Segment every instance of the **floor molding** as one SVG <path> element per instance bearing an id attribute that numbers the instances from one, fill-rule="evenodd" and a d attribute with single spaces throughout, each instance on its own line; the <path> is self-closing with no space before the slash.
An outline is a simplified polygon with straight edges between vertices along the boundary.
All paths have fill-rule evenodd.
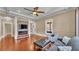
<path id="1" fill-rule="evenodd" d="M 36 35 L 42 36 L 46 36 L 47 38 L 47 35 L 46 34 L 42 34 L 36 33 Z"/>

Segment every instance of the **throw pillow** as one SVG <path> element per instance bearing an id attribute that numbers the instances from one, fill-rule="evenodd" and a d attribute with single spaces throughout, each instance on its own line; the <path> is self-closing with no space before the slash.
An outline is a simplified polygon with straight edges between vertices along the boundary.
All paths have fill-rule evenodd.
<path id="1" fill-rule="evenodd" d="M 69 41 L 71 38 L 70 38 L 66 36 L 64 36 L 62 41 L 63 41 L 65 45 L 67 45 Z"/>

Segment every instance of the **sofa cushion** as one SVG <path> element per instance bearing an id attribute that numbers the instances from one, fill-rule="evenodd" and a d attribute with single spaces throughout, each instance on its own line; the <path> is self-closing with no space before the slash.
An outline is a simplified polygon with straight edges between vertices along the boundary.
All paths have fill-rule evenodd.
<path id="1" fill-rule="evenodd" d="M 59 51 L 71 51 L 72 50 L 72 46 L 57 46 Z"/>
<path id="2" fill-rule="evenodd" d="M 46 50 L 49 51 L 57 51 L 58 49 L 56 45 L 53 45 L 53 46 Z"/>

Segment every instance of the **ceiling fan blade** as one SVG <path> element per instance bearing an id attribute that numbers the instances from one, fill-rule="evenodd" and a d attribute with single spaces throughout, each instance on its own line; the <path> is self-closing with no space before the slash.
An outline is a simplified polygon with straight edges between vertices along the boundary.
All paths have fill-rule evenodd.
<path id="1" fill-rule="evenodd" d="M 35 7 L 35 8 L 37 11 L 39 7 Z"/>
<path id="2" fill-rule="evenodd" d="M 32 10 L 25 8 L 24 7 L 25 10 L 32 11 Z"/>
<path id="3" fill-rule="evenodd" d="M 46 12 L 40 11 L 36 11 L 39 13 L 44 13 Z"/>
<path id="4" fill-rule="evenodd" d="M 32 8 L 34 9 L 32 10 L 25 8 L 23 9 L 33 12 L 31 14 L 38 16 L 39 16 L 39 13 L 46 13 L 42 11 L 39 11 L 39 7 L 34 7 L 36 8 Z"/>

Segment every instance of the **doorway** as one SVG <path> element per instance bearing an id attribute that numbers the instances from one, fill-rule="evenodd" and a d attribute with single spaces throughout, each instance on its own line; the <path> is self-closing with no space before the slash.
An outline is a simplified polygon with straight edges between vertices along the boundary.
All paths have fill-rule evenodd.
<path id="1" fill-rule="evenodd" d="M 3 35 L 8 35 L 9 34 L 14 35 L 12 34 L 13 32 L 13 27 L 11 22 L 7 23 L 9 22 L 3 22 Z"/>

